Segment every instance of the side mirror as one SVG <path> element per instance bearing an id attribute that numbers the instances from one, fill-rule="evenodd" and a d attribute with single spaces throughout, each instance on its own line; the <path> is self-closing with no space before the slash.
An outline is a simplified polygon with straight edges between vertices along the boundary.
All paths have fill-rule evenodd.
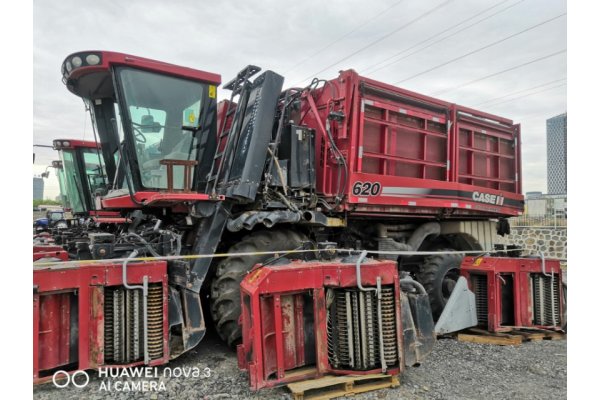
<path id="1" fill-rule="evenodd" d="M 141 119 L 141 131 L 144 133 L 159 133 L 162 128 L 162 126 L 158 123 L 154 121 L 154 117 L 151 115 L 143 115 Z"/>

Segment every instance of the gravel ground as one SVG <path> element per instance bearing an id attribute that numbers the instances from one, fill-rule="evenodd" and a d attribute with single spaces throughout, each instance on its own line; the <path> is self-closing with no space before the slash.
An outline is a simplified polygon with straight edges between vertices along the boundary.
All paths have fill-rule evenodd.
<path id="1" fill-rule="evenodd" d="M 502 399 L 561 399 L 567 397 L 567 340 L 532 342 L 524 343 L 519 347 L 507 346 L 483 345 L 459 342 L 452 339 L 443 339 L 438 341 L 434 350 L 420 367 L 408 369 L 400 378 L 401 387 L 377 391 L 351 397 L 351 399 Z M 246 373 L 237 369 L 237 357 L 214 337 L 208 336 L 197 349 L 171 362 L 167 367 L 197 367 L 201 375 L 207 374 L 206 368 L 210 368 L 210 376 L 195 378 L 158 378 L 146 379 L 157 384 L 163 383 L 166 390 L 139 392 L 116 391 L 113 386 L 110 391 L 100 391 L 102 382 L 109 382 L 113 385 L 118 381 L 128 381 L 120 378 L 99 378 L 96 372 L 90 372 L 90 384 L 83 389 L 71 388 L 58 389 L 49 383 L 33 387 L 34 400 L 100 400 L 109 398 L 122 399 L 218 399 L 222 398 L 245 399 L 292 399 L 286 388 L 269 389 L 254 393 L 249 391 Z M 164 368 L 158 368 L 158 376 L 162 376 Z"/>

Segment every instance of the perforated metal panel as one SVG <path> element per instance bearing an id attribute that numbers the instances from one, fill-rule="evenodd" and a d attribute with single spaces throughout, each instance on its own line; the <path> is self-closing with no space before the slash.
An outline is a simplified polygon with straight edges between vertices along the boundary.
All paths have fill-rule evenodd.
<path id="1" fill-rule="evenodd" d="M 142 360 L 144 356 L 143 313 L 143 295 L 141 290 L 135 290 L 126 289 L 122 286 L 105 287 L 104 304 L 104 355 L 106 363 L 129 363 Z M 150 284 L 148 291 L 148 344 L 150 359 L 157 359 L 163 357 L 163 309 L 162 286 L 158 284 Z"/>
<path id="2" fill-rule="evenodd" d="M 556 326 L 560 324 L 560 282 L 558 274 L 550 274 L 546 275 L 539 273 L 534 273 L 530 275 L 531 286 L 531 292 L 533 308 L 533 322 L 536 325 L 551 326 Z"/>
<path id="3" fill-rule="evenodd" d="M 359 370 L 371 369 L 381 365 L 381 359 L 379 345 L 379 336 L 377 306 L 377 298 L 374 291 L 363 292 L 353 288 L 349 289 L 331 290 L 328 296 L 332 301 L 328 311 L 328 354 L 330 364 L 335 368 L 347 368 Z M 396 336 L 396 322 L 395 305 L 393 287 L 382 288 L 381 306 L 385 361 L 388 366 L 394 366 L 398 361 L 398 352 Z"/>
<path id="4" fill-rule="evenodd" d="M 477 318 L 479 326 L 488 326 L 488 299 L 487 276 L 484 274 L 471 274 L 471 289 L 475 295 L 476 309 Z"/>

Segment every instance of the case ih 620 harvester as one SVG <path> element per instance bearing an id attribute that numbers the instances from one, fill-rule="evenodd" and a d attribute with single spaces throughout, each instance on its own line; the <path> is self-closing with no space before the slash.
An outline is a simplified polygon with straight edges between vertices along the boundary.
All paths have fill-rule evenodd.
<path id="1" fill-rule="evenodd" d="M 102 51 L 87 51 L 68 55 L 62 66 L 63 80 L 69 91 L 82 98 L 90 110 L 109 183 L 99 198 L 104 210 L 117 211 L 128 220 L 113 233 L 92 232 L 72 264 L 35 267 L 35 379 L 47 378 L 57 369 L 81 369 L 112 365 L 158 365 L 196 346 L 203 338 L 209 318 L 222 339 L 232 346 L 237 345 L 241 366 L 248 369 L 255 388 L 334 371 L 346 373 L 381 371 L 397 372 L 421 359 L 430 349 L 433 336 L 432 316 L 439 317 L 459 276 L 460 253 L 492 250 L 496 234 L 508 231 L 507 218 L 522 213 L 520 141 L 519 127 L 510 120 L 432 98 L 363 77 L 349 69 L 330 81 L 314 80 L 308 87 L 283 89 L 283 76 L 250 65 L 223 87 L 231 92 L 231 100 L 217 103 L 219 75 L 129 55 Z M 335 249 L 369 250 L 379 259 L 367 259 Z M 313 372 L 302 374 L 293 372 L 304 366 L 314 366 Z M 61 318 L 44 318 L 49 309 Z"/>

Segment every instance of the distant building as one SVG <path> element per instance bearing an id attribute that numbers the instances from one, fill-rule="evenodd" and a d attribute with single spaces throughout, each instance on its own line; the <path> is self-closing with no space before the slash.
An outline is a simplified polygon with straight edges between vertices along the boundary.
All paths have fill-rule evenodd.
<path id="1" fill-rule="evenodd" d="M 567 194 L 540 194 L 542 195 L 532 197 L 526 196 L 525 205 L 525 215 L 532 217 L 538 217 L 551 216 L 566 217 L 567 213 Z"/>
<path id="2" fill-rule="evenodd" d="M 527 199 L 533 199 L 538 198 L 542 196 L 542 192 L 540 191 L 533 191 L 531 192 L 526 192 L 525 197 Z"/>
<path id="3" fill-rule="evenodd" d="M 33 200 L 42 200 L 44 195 L 44 182 L 43 178 L 39 177 L 33 177 Z"/>
<path id="4" fill-rule="evenodd" d="M 546 121 L 547 135 L 547 190 L 548 194 L 567 194 L 567 114 L 565 113 L 551 118 Z"/>

